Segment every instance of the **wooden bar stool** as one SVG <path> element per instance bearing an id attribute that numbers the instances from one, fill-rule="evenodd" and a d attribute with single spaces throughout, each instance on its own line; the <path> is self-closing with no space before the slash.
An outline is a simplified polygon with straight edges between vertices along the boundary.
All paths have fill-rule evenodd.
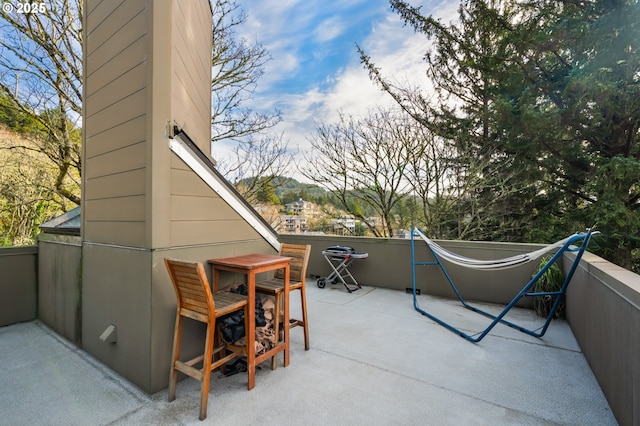
<path id="1" fill-rule="evenodd" d="M 304 334 L 305 350 L 308 350 L 310 346 L 309 341 L 308 322 L 307 317 L 305 279 L 311 250 L 311 245 L 300 245 L 281 243 L 280 255 L 292 258 L 290 265 L 290 282 L 289 291 L 300 290 L 302 319 L 292 319 L 288 326 L 291 328 L 302 325 Z M 276 337 L 278 339 L 279 327 L 279 318 L 281 307 L 281 301 L 284 290 L 284 274 L 282 269 L 276 271 L 273 279 L 261 281 L 256 283 L 256 292 L 271 295 L 275 297 L 275 307 L 276 317 L 274 329 Z M 277 360 L 275 355 L 272 359 L 272 369 L 276 368 Z"/>
<path id="2" fill-rule="evenodd" d="M 224 290 L 212 293 L 203 265 L 199 263 L 165 259 L 165 263 L 175 289 L 177 300 L 177 305 L 172 358 L 171 363 L 168 396 L 169 402 L 175 399 L 178 370 L 201 382 L 200 411 L 199 420 L 205 420 L 207 413 L 207 406 L 211 372 L 238 356 L 246 355 L 246 347 L 225 343 L 222 338 L 215 339 L 216 325 L 216 318 L 240 310 L 244 310 L 245 330 L 249 329 L 247 325 L 248 314 L 247 309 L 247 297 Z M 204 353 L 188 361 L 180 361 L 180 355 L 183 323 L 184 317 L 207 324 Z M 202 367 L 195 367 L 201 363 Z"/>

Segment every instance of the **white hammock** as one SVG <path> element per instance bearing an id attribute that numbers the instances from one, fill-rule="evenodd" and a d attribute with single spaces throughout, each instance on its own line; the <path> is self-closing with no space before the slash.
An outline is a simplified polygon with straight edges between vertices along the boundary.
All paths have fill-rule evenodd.
<path id="1" fill-rule="evenodd" d="M 485 270 L 499 270 L 514 267 L 531 261 L 537 259 L 546 253 L 564 246 L 575 234 L 557 242 L 532 252 L 501 259 L 493 260 L 482 260 L 465 257 L 457 254 L 445 249 L 430 239 L 418 228 L 414 228 L 413 232 L 417 233 L 426 243 L 435 254 L 451 263 L 472 269 Z"/>

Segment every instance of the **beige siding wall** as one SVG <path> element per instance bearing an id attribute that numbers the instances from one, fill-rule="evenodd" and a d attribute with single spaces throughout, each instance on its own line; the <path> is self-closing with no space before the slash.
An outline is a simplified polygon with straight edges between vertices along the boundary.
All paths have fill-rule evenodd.
<path id="1" fill-rule="evenodd" d="M 186 165 L 175 154 L 172 159 L 171 188 L 171 219 L 170 229 L 172 246 L 183 246 L 192 244 L 225 243 L 262 239 L 253 228 Z"/>
<path id="2" fill-rule="evenodd" d="M 184 130 L 203 152 L 210 156 L 210 118 L 211 92 L 202 88 L 210 88 L 211 70 L 211 31 L 210 8 L 206 2 L 188 5 L 184 2 L 175 2 L 172 26 L 172 38 L 171 113 L 174 123 Z M 170 189 L 170 223 L 168 227 L 170 247 L 252 240 L 257 238 L 255 231 L 190 169 L 176 155 L 172 155 L 171 162 Z"/>
<path id="3" fill-rule="evenodd" d="M 146 1 L 126 1 L 122 2 L 89 0 L 85 4 L 86 16 L 85 27 L 85 90 L 83 126 L 85 130 L 83 198 L 83 236 L 85 241 L 134 246 L 145 246 L 145 197 L 147 157 L 147 112 L 149 60 L 149 24 Z"/>
<path id="4" fill-rule="evenodd" d="M 175 296 L 162 261 L 165 256 L 204 261 L 209 258 L 251 252 L 273 252 L 272 247 L 170 150 L 166 125 L 174 123 L 184 130 L 203 152 L 210 156 L 211 9 L 207 0 L 85 0 L 85 85 L 82 267 L 82 344 L 88 352 L 146 391 L 155 392 L 166 386 L 175 311 Z M 107 344 L 98 337 L 111 324 L 118 329 L 117 343 Z"/>
<path id="5" fill-rule="evenodd" d="M 259 237 L 255 231 L 192 171 L 169 150 L 166 129 L 167 121 L 173 122 L 186 132 L 202 151 L 210 155 L 211 10 L 207 1 L 149 0 L 131 0 L 123 2 L 87 0 L 86 12 L 85 105 L 85 178 L 83 188 L 83 238 L 86 242 L 155 249 L 170 247 L 254 240 Z"/>
<path id="6" fill-rule="evenodd" d="M 83 277 L 82 300 L 82 341 L 83 349 L 130 381 L 144 390 L 150 391 L 151 372 L 149 364 L 150 353 L 155 350 L 151 340 L 151 318 L 153 307 L 151 303 L 151 290 L 152 252 L 134 248 L 126 248 L 95 244 L 84 244 L 82 250 L 82 269 Z M 108 343 L 100 340 L 100 336 L 111 324 L 117 328 L 117 343 Z"/>
<path id="7" fill-rule="evenodd" d="M 205 90 L 211 86 L 211 53 L 212 31 L 211 13 L 209 5 L 204 1 L 190 3 L 175 0 L 174 5 L 172 27 L 172 42 L 171 109 L 171 116 L 174 122 L 190 136 L 203 152 L 210 154 L 211 90 Z"/>

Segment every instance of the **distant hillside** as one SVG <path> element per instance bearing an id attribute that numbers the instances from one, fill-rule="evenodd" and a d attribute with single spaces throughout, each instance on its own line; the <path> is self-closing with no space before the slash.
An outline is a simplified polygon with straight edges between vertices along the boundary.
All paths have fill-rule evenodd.
<path id="1" fill-rule="evenodd" d="M 315 201 L 320 199 L 325 200 L 328 196 L 328 192 L 322 188 L 316 185 L 298 182 L 296 179 L 283 176 L 278 176 L 273 179 L 273 186 L 275 189 L 275 193 L 278 198 L 285 203 L 302 198 L 306 201 Z M 239 183 L 248 185 L 255 178 L 253 177 L 242 179 Z"/>
<path id="2" fill-rule="evenodd" d="M 288 193 L 305 193 L 313 197 L 321 197 L 327 195 L 327 191 L 317 185 L 304 183 L 300 182 L 293 178 L 281 177 L 276 177 L 274 184 L 276 194 L 280 199 Z"/>
<path id="3" fill-rule="evenodd" d="M 301 200 L 312 202 L 321 206 L 327 205 L 331 205 L 338 210 L 343 210 L 344 206 L 335 195 L 317 185 L 299 182 L 295 179 L 282 176 L 274 178 L 274 182 L 275 194 L 283 205 L 293 201 Z M 371 206 L 365 205 L 359 205 L 359 208 L 365 216 L 370 216 L 375 215 L 375 211 Z M 240 182 L 249 182 L 254 178 L 249 178 Z"/>

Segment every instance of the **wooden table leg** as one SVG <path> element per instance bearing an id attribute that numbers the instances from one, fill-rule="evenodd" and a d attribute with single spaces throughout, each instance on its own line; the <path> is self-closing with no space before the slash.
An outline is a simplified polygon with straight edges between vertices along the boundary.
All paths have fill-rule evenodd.
<path id="1" fill-rule="evenodd" d="M 284 300 L 284 342 L 285 346 L 284 353 L 284 365 L 285 367 L 289 365 L 290 347 L 289 341 L 290 323 L 290 312 L 289 308 L 290 302 L 289 296 L 290 272 L 290 266 L 288 262 L 285 268 L 284 287 L 284 292 L 283 296 Z"/>
<path id="2" fill-rule="evenodd" d="M 213 291 L 215 292 L 219 291 L 220 287 L 220 270 L 214 267 L 213 270 L 213 280 L 214 286 Z"/>
<path id="3" fill-rule="evenodd" d="M 247 357 L 248 379 L 248 390 L 254 389 L 255 383 L 255 371 L 256 369 L 255 358 L 255 286 L 256 278 L 254 273 L 251 272 L 247 274 L 248 282 L 247 288 L 248 298 L 248 314 L 249 320 L 248 329 L 246 332 Z"/>

